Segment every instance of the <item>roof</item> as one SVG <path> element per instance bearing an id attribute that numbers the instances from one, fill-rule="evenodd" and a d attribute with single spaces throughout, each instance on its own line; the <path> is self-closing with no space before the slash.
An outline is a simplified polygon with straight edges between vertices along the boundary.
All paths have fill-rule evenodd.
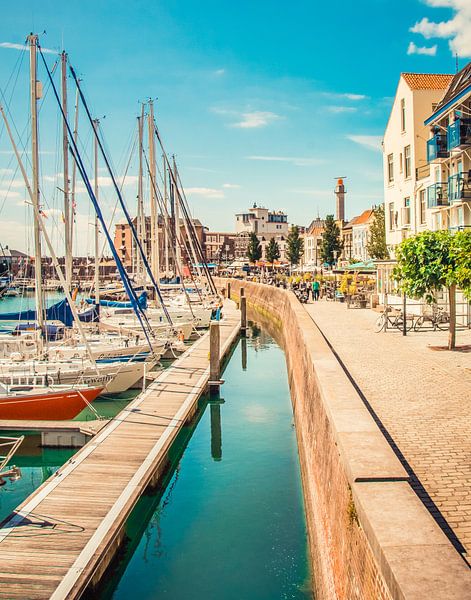
<path id="1" fill-rule="evenodd" d="M 439 110 L 462 92 L 471 85 L 471 62 L 458 72 L 458 73 L 452 77 L 452 80 L 445 94 L 439 104 L 437 105 L 436 110 L 437 112 Z"/>
<path id="2" fill-rule="evenodd" d="M 306 229 L 306 233 L 313 235 L 318 235 L 324 231 L 325 227 L 325 220 L 318 217 L 317 216 L 310 224 Z"/>
<path id="3" fill-rule="evenodd" d="M 375 210 L 371 209 L 367 209 L 369 210 L 366 210 L 358 216 L 354 218 L 354 221 L 353 225 L 359 225 L 367 223 L 373 215 Z"/>
<path id="4" fill-rule="evenodd" d="M 401 73 L 401 76 L 412 90 L 434 90 L 447 89 L 453 78 L 453 75 L 449 74 L 439 74 L 417 73 Z"/>
<path id="5" fill-rule="evenodd" d="M 357 222 L 357 218 L 358 220 L 359 216 L 354 216 L 349 222 L 344 225 L 342 229 L 343 231 L 346 229 L 351 229 Z"/>

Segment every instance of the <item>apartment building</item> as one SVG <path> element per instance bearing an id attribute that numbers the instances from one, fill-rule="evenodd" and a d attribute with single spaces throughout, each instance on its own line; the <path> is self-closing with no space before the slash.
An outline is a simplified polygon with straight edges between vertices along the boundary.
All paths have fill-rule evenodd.
<path id="1" fill-rule="evenodd" d="M 411 234 L 432 227 L 431 213 L 427 209 L 427 189 L 431 184 L 431 173 L 430 164 L 427 158 L 427 141 L 430 136 L 429 127 L 425 122 L 431 114 L 435 113 L 454 76 L 445 74 L 431 74 L 401 73 L 393 105 L 384 136 L 383 145 L 384 185 L 386 236 L 388 246 L 393 254 L 394 247 Z"/>
<path id="2" fill-rule="evenodd" d="M 368 252 L 368 245 L 370 237 L 370 227 L 374 220 L 374 208 L 365 211 L 355 218 L 352 227 L 352 257 L 364 262 L 370 260 L 370 256 Z"/>
<path id="3" fill-rule="evenodd" d="M 235 246 L 236 234 L 227 232 L 222 232 L 206 231 L 205 248 L 206 262 L 223 263 L 233 261 L 236 256 L 235 251 Z"/>
<path id="4" fill-rule="evenodd" d="M 325 229 L 325 220 L 317 216 L 306 229 L 305 233 L 302 236 L 304 240 L 304 253 L 302 257 L 302 265 L 309 267 L 317 267 L 322 265 L 322 256 L 321 252 L 322 244 L 322 235 Z"/>
<path id="5" fill-rule="evenodd" d="M 431 170 L 431 180 L 426 189 L 427 207 L 431 213 L 431 229 L 447 229 L 454 231 L 471 228 L 471 160 L 470 156 L 471 144 L 471 62 L 464 68 L 453 77 L 446 92 L 425 121 L 425 126 L 429 129 L 430 138 L 427 142 L 427 160 Z"/>
<path id="6" fill-rule="evenodd" d="M 240 234 L 244 233 L 249 234 L 255 232 L 259 237 L 263 237 L 268 240 L 279 235 L 285 237 L 288 233 L 289 226 L 287 214 L 281 211 L 271 211 L 263 207 L 259 207 L 255 204 L 246 212 L 236 214 L 236 233 Z"/>

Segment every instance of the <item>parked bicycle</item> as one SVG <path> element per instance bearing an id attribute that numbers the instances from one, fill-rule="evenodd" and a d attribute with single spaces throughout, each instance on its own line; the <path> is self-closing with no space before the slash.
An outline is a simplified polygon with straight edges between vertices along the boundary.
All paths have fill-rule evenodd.
<path id="1" fill-rule="evenodd" d="M 378 318 L 375 324 L 375 332 L 385 331 L 389 328 L 396 328 L 400 331 L 403 331 L 404 325 L 404 315 L 402 311 L 398 311 L 390 307 L 389 306 Z M 414 315 L 406 315 L 406 331 L 410 331 L 414 324 Z"/>
<path id="2" fill-rule="evenodd" d="M 435 332 L 437 329 L 442 330 L 446 330 L 449 328 L 450 318 L 448 313 L 441 307 L 436 304 L 432 304 L 428 310 L 424 310 L 423 314 L 417 318 L 414 324 L 414 331 L 418 331 L 422 328 L 432 328 Z"/>

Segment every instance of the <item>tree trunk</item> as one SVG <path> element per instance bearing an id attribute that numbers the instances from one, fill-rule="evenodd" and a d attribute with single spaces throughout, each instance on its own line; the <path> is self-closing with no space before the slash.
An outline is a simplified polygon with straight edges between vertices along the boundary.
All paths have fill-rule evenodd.
<path id="1" fill-rule="evenodd" d="M 451 350 L 455 349 L 456 335 L 456 286 L 452 284 L 449 288 L 449 305 L 450 317 L 449 330 L 448 349 Z"/>

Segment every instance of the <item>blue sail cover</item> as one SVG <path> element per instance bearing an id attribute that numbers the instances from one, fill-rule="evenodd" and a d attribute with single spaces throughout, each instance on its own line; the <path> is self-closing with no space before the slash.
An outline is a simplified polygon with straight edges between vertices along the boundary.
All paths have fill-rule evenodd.
<path id="1" fill-rule="evenodd" d="M 101 299 L 99 303 L 100 306 L 121 308 L 132 308 L 133 306 L 131 302 L 114 301 Z M 147 292 L 144 291 L 138 298 L 138 304 L 142 310 L 147 310 Z M 89 304 L 95 304 L 94 299 L 90 298 L 87 298 L 86 301 Z"/>
<path id="2" fill-rule="evenodd" d="M 67 300 L 66 298 L 62 300 L 46 309 L 45 314 L 45 320 L 50 321 L 54 320 L 63 322 L 65 326 L 70 327 L 73 323 L 73 315 Z M 37 320 L 36 310 L 27 310 L 25 311 L 6 313 L 0 313 L 0 321 L 26 321 L 33 322 Z M 98 314 L 95 307 L 94 307 L 89 310 L 84 312 L 79 315 L 79 320 L 86 322 L 93 322 L 98 321 Z"/>

